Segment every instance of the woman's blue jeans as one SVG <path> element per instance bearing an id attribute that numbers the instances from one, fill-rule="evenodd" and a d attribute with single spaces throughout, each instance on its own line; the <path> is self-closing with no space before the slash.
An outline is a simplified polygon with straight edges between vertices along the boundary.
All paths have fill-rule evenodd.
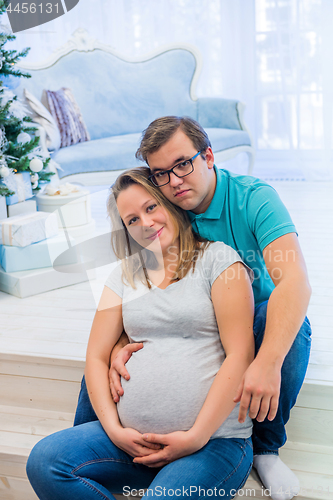
<path id="1" fill-rule="evenodd" d="M 274 420 L 270 422 L 267 418 L 262 422 L 253 421 L 254 427 L 252 436 L 254 453 L 257 455 L 262 454 L 278 454 L 278 450 L 286 443 L 286 435 L 285 426 L 289 419 L 291 409 L 294 405 L 304 380 L 309 360 L 311 341 L 311 327 L 308 319 L 306 318 L 291 348 L 284 361 L 281 372 L 281 386 L 278 411 Z M 89 400 L 84 378 L 83 378 L 75 417 L 74 426 L 87 422 L 93 421 L 97 419 Z M 255 349 L 257 354 L 263 339 L 266 323 L 267 301 L 255 307 L 254 325 Z"/>
<path id="2" fill-rule="evenodd" d="M 204 447 L 195 453 L 177 460 L 161 468 L 152 468 L 139 464 L 134 464 L 132 457 L 115 446 L 104 431 L 98 420 L 64 430 L 43 439 L 33 449 L 28 460 L 27 467 L 28 478 L 40 500 L 81 500 L 114 499 L 113 493 L 137 496 L 140 490 L 148 488 L 144 497 L 172 497 L 197 499 L 203 496 L 232 498 L 245 483 L 252 466 L 253 455 L 251 438 L 247 439 L 235 438 L 210 440 Z"/>

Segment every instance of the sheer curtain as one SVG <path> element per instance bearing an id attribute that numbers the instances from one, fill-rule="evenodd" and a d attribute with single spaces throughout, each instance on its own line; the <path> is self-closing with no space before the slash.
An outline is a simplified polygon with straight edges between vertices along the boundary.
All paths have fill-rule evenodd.
<path id="1" fill-rule="evenodd" d="M 202 54 L 204 65 L 198 88 L 198 94 L 216 96 L 228 93 L 234 97 L 235 91 L 242 92 L 242 79 L 243 69 L 240 57 L 242 58 L 241 38 L 252 40 L 254 19 L 250 27 L 247 22 L 247 11 L 254 11 L 254 4 L 252 0 L 210 0 L 206 2 L 198 0 L 119 0 L 80 0 L 79 4 L 65 15 L 44 25 L 17 34 L 17 40 L 10 45 L 14 48 L 32 47 L 26 61 L 33 62 L 43 60 L 55 49 L 66 42 L 73 32 L 78 28 L 84 28 L 95 38 L 110 45 L 119 52 L 128 56 L 136 56 L 143 55 L 166 44 L 175 43 L 188 43 L 196 46 Z M 247 36 L 245 30 L 249 31 Z"/>
<path id="2" fill-rule="evenodd" d="M 77 28 L 85 28 L 93 36 L 127 56 L 140 56 L 169 43 L 188 43 L 196 46 L 202 54 L 204 63 L 197 89 L 197 96 L 220 96 L 239 99 L 246 103 L 246 120 L 258 152 L 254 175 L 270 178 L 304 178 L 325 179 L 332 176 L 332 134 L 333 78 L 332 52 L 333 42 L 333 0 L 208 0 L 158 0 L 80 0 L 79 4 L 67 14 L 42 26 L 17 34 L 17 40 L 10 45 L 19 49 L 29 45 L 31 49 L 26 61 L 42 61 L 56 48 L 63 44 Z M 246 162 L 238 161 L 231 167 L 246 172 Z"/>
<path id="3" fill-rule="evenodd" d="M 258 153 L 258 166 L 271 164 L 275 172 L 280 171 L 282 177 L 303 177 L 307 179 L 321 179 L 332 178 L 332 119 L 333 75 L 332 57 L 333 35 L 333 2 L 329 0 L 256 0 L 255 46 L 256 54 L 254 71 L 255 77 L 255 95 L 256 125 L 255 134 Z"/>

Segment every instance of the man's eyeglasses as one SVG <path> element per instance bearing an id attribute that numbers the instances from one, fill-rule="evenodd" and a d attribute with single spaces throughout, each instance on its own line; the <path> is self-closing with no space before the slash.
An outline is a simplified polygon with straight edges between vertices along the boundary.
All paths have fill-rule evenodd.
<path id="1" fill-rule="evenodd" d="M 200 151 L 191 158 L 183 161 L 177 164 L 171 169 L 157 172 L 149 176 L 149 179 L 155 186 L 160 187 L 165 185 L 170 182 L 170 173 L 172 173 L 179 178 L 185 177 L 194 171 L 193 161 L 203 152 Z"/>

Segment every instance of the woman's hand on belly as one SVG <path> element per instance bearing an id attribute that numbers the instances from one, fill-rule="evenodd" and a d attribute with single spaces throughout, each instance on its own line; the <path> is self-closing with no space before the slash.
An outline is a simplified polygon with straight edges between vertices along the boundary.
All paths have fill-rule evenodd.
<path id="1" fill-rule="evenodd" d="M 124 451 L 133 457 L 146 457 L 154 453 L 161 448 L 161 445 L 157 443 L 151 443 L 144 440 L 143 435 L 134 429 L 130 428 L 124 428 L 120 427 L 117 431 L 110 436 L 111 440 L 116 446 Z"/>
<path id="2" fill-rule="evenodd" d="M 144 457 L 136 457 L 133 462 L 145 465 L 151 467 L 160 467 L 178 459 L 191 454 L 202 448 L 207 442 L 195 436 L 191 431 L 178 431 L 167 434 L 142 434 L 145 444 L 160 444 L 164 447 Z"/>

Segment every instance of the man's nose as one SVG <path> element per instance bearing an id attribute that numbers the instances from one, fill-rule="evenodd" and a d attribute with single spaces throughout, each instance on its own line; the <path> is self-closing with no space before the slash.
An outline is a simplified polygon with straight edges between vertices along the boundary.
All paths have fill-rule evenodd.
<path id="1" fill-rule="evenodd" d="M 183 183 L 183 179 L 178 177 L 172 172 L 170 172 L 170 185 L 173 187 L 177 187 L 177 186 L 182 184 Z"/>

